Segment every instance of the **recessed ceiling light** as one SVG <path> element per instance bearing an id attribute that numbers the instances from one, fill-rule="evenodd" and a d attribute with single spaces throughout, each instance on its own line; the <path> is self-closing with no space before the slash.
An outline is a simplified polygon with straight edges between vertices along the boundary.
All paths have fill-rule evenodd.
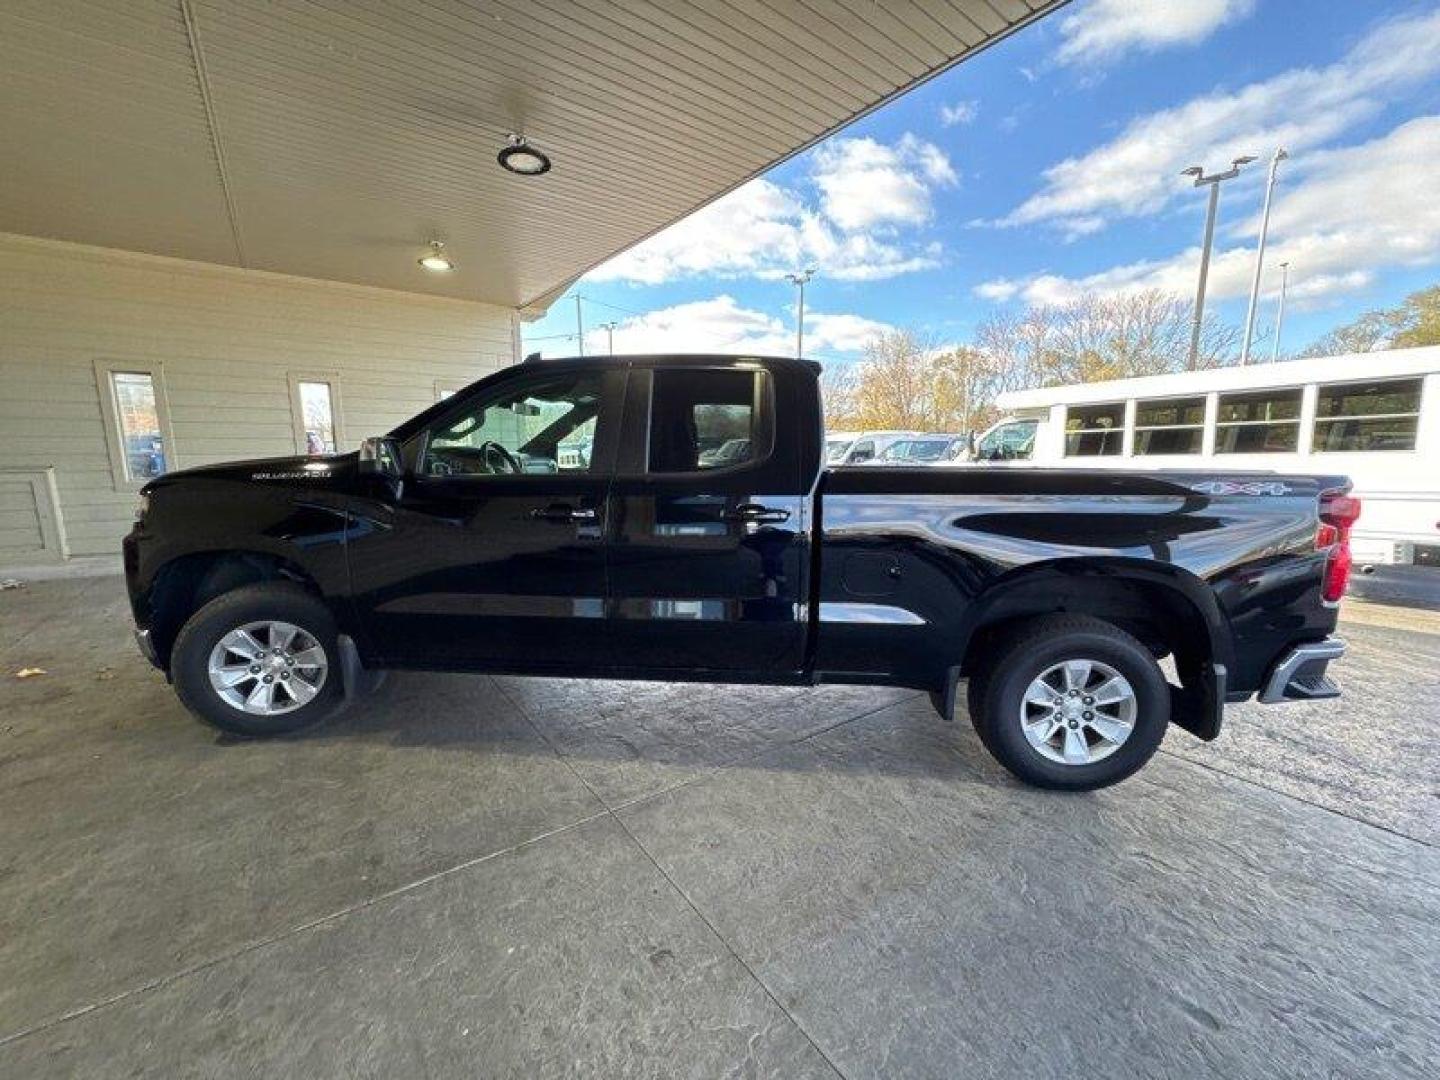
<path id="1" fill-rule="evenodd" d="M 544 174 L 551 169 L 551 161 L 544 153 L 529 145 L 524 136 L 512 133 L 509 137 L 509 145 L 500 151 L 497 160 L 501 167 L 515 174 L 531 176 Z"/>
<path id="2" fill-rule="evenodd" d="M 437 240 L 431 240 L 430 251 L 418 260 L 418 264 L 427 271 L 436 272 L 452 272 L 455 267 L 453 262 L 444 252 L 444 242 Z"/>

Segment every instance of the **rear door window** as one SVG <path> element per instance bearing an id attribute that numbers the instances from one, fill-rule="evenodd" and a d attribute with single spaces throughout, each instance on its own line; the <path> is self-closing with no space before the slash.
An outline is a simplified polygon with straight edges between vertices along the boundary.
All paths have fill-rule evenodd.
<path id="1" fill-rule="evenodd" d="M 718 471 L 743 467 L 764 460 L 771 452 L 773 427 L 766 384 L 768 377 L 764 371 L 707 369 L 659 369 L 653 375 L 647 468 L 650 473 L 682 473 Z"/>

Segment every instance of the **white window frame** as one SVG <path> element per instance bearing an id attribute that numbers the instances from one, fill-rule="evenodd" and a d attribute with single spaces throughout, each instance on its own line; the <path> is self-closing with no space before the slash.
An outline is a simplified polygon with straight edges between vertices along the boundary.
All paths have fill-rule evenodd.
<path id="1" fill-rule="evenodd" d="M 1200 457 L 1204 450 L 1206 434 L 1205 429 L 1210 415 L 1207 395 L 1193 394 L 1178 394 L 1156 397 L 1134 399 L 1130 402 L 1131 410 L 1127 417 L 1127 431 L 1131 441 L 1126 455 L 1141 458 L 1164 457 Z M 1135 449 L 1139 436 L 1142 432 L 1184 430 L 1201 432 L 1201 446 L 1195 451 L 1144 454 Z M 1140 409 L 1144 406 L 1182 401 L 1187 402 L 1199 402 L 1202 410 L 1202 419 L 1195 423 L 1139 425 L 1138 421 Z"/>
<path id="2" fill-rule="evenodd" d="M 1382 454 L 1415 453 L 1419 446 L 1427 380 L 1417 376 L 1395 376 L 1372 380 L 1354 379 L 1315 384 L 1308 388 L 1313 392 L 1307 427 L 1310 437 L 1310 445 L 1305 448 L 1307 452 L 1326 455 L 1347 453 Z M 1419 396 L 1415 410 L 1396 413 L 1380 413 L 1341 417 L 1319 417 L 1318 412 L 1319 398 L 1325 390 L 1335 387 L 1382 383 L 1419 382 Z M 1314 439 L 1320 424 L 1339 422 L 1345 420 L 1412 419 L 1416 421 L 1415 445 L 1406 450 L 1326 450 L 1317 448 Z"/>
<path id="3" fill-rule="evenodd" d="M 153 478 L 131 478 L 128 473 L 128 459 L 113 378 L 117 374 L 138 374 L 150 376 L 154 390 L 157 419 L 163 444 L 167 474 L 179 468 L 179 457 L 172 429 L 163 362 L 147 360 L 130 362 L 118 359 L 98 358 L 94 362 L 97 390 L 101 406 L 107 450 L 111 467 L 113 489 L 118 492 L 138 491 Z"/>
<path id="4" fill-rule="evenodd" d="M 1305 431 L 1304 422 L 1307 394 L 1313 393 L 1306 384 L 1265 387 L 1241 388 L 1218 392 L 1215 422 L 1215 440 L 1212 448 L 1215 454 L 1220 457 L 1267 454 L 1300 454 Z M 1299 408 L 1295 419 L 1284 419 L 1225 421 L 1219 419 L 1219 409 L 1226 397 L 1250 397 L 1268 393 L 1275 395 L 1295 393 L 1299 392 Z M 1219 435 L 1222 430 L 1232 428 L 1270 426 L 1290 425 L 1296 429 L 1295 445 L 1292 449 L 1267 451 L 1245 450 L 1220 451 L 1219 446 Z"/>
<path id="5" fill-rule="evenodd" d="M 1090 402 L 1082 404 L 1066 406 L 1061 425 L 1061 453 L 1063 458 L 1124 457 L 1127 450 L 1127 437 L 1126 432 L 1133 414 L 1131 408 L 1133 402 L 1117 399 L 1108 401 Z M 1119 426 L 1087 428 L 1071 430 L 1067 426 L 1072 410 L 1120 406 L 1120 422 Z M 1088 434 L 1108 434 L 1120 433 L 1120 446 L 1115 452 L 1089 455 L 1081 454 L 1072 454 L 1069 449 L 1069 441 L 1072 436 L 1082 436 Z"/>
<path id="6" fill-rule="evenodd" d="M 339 373 L 334 371 L 295 370 L 287 372 L 292 418 L 292 424 L 296 453 L 302 455 L 308 454 L 304 413 L 300 392 L 300 383 L 323 383 L 329 385 L 335 446 L 335 452 L 342 453 L 345 448 L 342 396 Z"/>

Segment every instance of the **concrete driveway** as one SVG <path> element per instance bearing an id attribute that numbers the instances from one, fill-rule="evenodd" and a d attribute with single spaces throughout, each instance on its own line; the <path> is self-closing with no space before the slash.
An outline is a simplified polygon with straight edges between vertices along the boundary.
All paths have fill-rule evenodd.
<path id="1" fill-rule="evenodd" d="M 1440 618 L 1354 606 L 1342 705 L 1234 708 L 1214 745 L 1175 732 L 1139 778 L 1099 794 L 1067 797 L 1021 788 L 991 764 L 965 723 L 945 724 L 912 692 L 841 688 L 802 690 L 395 675 L 380 695 L 319 731 L 279 742 L 232 742 L 188 719 L 161 677 L 134 655 L 118 577 L 35 582 L 0 599 L 0 1076 L 54 1076 L 1204 1076 L 1431 1076 L 1440 1044 Z"/>

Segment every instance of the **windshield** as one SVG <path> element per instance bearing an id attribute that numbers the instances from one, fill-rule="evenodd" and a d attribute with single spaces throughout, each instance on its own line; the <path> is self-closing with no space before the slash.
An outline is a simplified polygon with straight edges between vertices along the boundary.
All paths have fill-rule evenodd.
<path id="1" fill-rule="evenodd" d="M 1001 425 L 990 432 L 982 441 L 979 447 L 979 457 L 991 459 L 1013 459 L 1028 458 L 1033 450 L 1033 445 L 1038 426 L 1038 421 L 1020 421 Z"/>
<path id="2" fill-rule="evenodd" d="M 846 439 L 830 439 L 826 441 L 826 462 L 837 462 L 842 459 L 854 440 Z"/>
<path id="3" fill-rule="evenodd" d="M 909 448 L 904 455 L 907 459 L 921 461 L 937 461 L 943 458 L 949 445 L 949 440 L 923 440 L 907 444 Z"/>

